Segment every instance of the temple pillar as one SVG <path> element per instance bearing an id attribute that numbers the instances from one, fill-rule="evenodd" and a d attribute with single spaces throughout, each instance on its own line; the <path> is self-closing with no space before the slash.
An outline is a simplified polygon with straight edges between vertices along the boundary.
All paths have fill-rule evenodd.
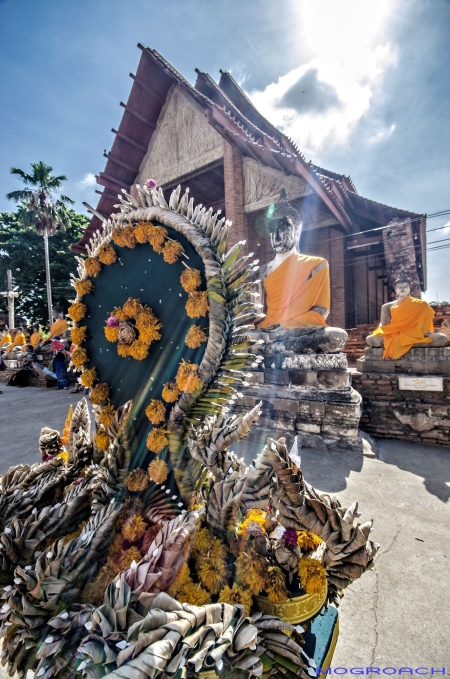
<path id="1" fill-rule="evenodd" d="M 242 255 L 246 253 L 250 248 L 247 220 L 244 210 L 244 178 L 242 154 L 228 142 L 224 140 L 224 179 L 225 201 L 225 215 L 228 220 L 232 221 L 232 226 L 229 233 L 228 240 L 228 246 L 230 247 L 239 241 L 246 240 L 247 244 L 242 251 Z"/>
<path id="2" fill-rule="evenodd" d="M 328 325 L 342 328 L 346 328 L 346 311 L 345 288 L 345 269 L 344 242 L 341 231 L 333 228 L 329 228 L 329 244 L 331 257 L 329 257 L 330 275 L 331 299 L 331 312 L 327 320 Z"/>
<path id="3" fill-rule="evenodd" d="M 405 269 L 411 280 L 411 295 L 416 298 L 421 298 L 421 288 L 417 270 L 415 244 L 411 221 L 395 219 L 388 226 L 392 228 L 383 229 L 383 242 L 389 293 L 389 297 L 391 300 L 395 299 L 395 281 L 401 269 Z"/>

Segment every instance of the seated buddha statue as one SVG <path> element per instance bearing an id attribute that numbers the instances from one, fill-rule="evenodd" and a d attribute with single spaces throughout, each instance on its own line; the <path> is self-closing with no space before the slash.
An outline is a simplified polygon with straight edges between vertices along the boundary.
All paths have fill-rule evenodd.
<path id="1" fill-rule="evenodd" d="M 284 189 L 282 189 L 279 201 L 268 209 L 267 223 L 271 244 L 275 254 L 273 259 L 259 269 L 260 282 L 260 293 L 266 314 L 264 320 L 259 324 L 256 336 L 266 345 L 272 345 L 276 351 L 286 351 L 296 353 L 312 353 L 335 352 L 344 349 L 347 339 L 347 334 L 344 330 L 327 326 L 326 321 L 330 311 L 330 286 L 328 262 L 324 258 L 301 254 L 298 247 L 303 224 L 299 213 L 288 201 Z"/>
<path id="2" fill-rule="evenodd" d="M 448 341 L 446 335 L 439 333 L 434 333 L 433 318 L 435 312 L 426 301 L 411 297 L 411 280 L 403 268 L 395 282 L 396 299 L 383 305 L 381 309 L 380 325 L 373 333 L 366 338 L 366 343 L 373 348 L 384 347 L 382 359 L 399 359 L 415 346 L 423 347 L 428 346 L 439 347 L 446 346 Z"/>

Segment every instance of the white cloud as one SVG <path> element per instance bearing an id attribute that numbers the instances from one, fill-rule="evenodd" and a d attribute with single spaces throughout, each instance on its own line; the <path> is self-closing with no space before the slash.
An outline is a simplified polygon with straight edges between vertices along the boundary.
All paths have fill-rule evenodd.
<path id="1" fill-rule="evenodd" d="M 309 44 L 313 59 L 299 66 L 269 85 L 263 90 L 250 95 L 254 104 L 267 118 L 298 143 L 302 151 L 313 157 L 323 149 L 345 145 L 359 121 L 369 113 L 374 94 L 380 89 L 385 72 L 396 63 L 397 49 L 386 39 L 386 29 L 398 0 L 344 0 L 338 3 L 334 0 L 299 2 L 299 33 Z M 378 143 L 389 137 L 396 130 L 393 124 L 385 128 L 378 124 L 374 130 L 372 124 L 368 140 L 371 144 Z"/>
<path id="2" fill-rule="evenodd" d="M 94 174 L 90 172 L 89 172 L 87 173 L 86 173 L 82 180 L 78 181 L 78 185 L 84 188 L 88 188 L 96 185 L 96 178 Z"/>

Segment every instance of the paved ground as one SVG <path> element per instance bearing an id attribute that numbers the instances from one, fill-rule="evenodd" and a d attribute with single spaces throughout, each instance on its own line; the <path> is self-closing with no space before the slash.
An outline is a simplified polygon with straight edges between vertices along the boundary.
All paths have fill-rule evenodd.
<path id="1" fill-rule="evenodd" d="M 381 544 L 375 570 L 367 573 L 347 590 L 340 608 L 340 636 L 332 664 L 334 668 L 370 667 L 413 668 L 426 667 L 450 671 L 448 631 L 450 627 L 449 537 L 450 525 L 450 450 L 411 445 L 390 441 L 380 441 L 378 445 L 378 459 L 369 459 L 357 455 L 300 450 L 305 478 L 315 487 L 338 496 L 343 504 L 348 506 L 353 500 L 358 500 L 362 521 L 374 517 L 373 539 Z M 37 444 L 40 427 L 46 425 L 62 429 L 69 403 L 75 404 L 79 395 L 34 388 L 22 389 L 4 387 L 0 402 L 0 474 L 13 463 L 38 460 Z"/>

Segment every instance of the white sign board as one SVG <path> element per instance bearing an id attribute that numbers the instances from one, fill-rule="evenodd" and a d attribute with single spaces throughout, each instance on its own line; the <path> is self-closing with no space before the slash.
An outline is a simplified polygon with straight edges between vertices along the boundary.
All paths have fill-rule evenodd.
<path id="1" fill-rule="evenodd" d="M 443 377 L 438 377 L 425 376 L 423 377 L 399 377 L 399 389 L 402 390 L 427 391 L 443 391 Z"/>

